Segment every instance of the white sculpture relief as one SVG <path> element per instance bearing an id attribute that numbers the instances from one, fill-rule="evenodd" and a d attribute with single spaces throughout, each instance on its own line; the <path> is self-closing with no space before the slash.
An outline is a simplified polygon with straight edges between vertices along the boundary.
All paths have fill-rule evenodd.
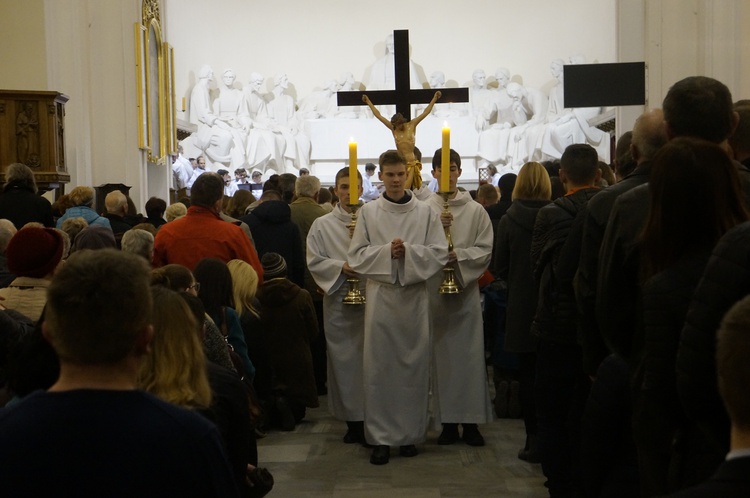
<path id="1" fill-rule="evenodd" d="M 284 159 L 286 172 L 290 172 L 304 168 L 309 168 L 310 164 L 311 143 L 309 138 L 301 130 L 301 124 L 297 121 L 294 98 L 286 93 L 289 83 L 287 75 L 282 73 L 274 77 L 273 99 L 267 105 L 268 114 L 270 118 L 285 139 Z"/>
<path id="2" fill-rule="evenodd" d="M 322 90 L 314 92 L 300 101 L 298 113 L 299 112 L 304 119 L 317 119 L 334 117 L 338 108 L 336 97 L 336 93 L 338 90 L 338 83 L 334 80 L 329 80 L 323 86 Z"/>
<path id="3" fill-rule="evenodd" d="M 514 101 L 512 106 L 513 118 L 515 125 L 511 132 L 508 147 L 508 155 L 513 158 L 513 168 L 518 169 L 526 162 L 532 159 L 537 141 L 540 140 L 547 111 L 547 96 L 539 89 L 523 86 L 514 82 L 507 84 L 507 93 Z"/>
<path id="4" fill-rule="evenodd" d="M 486 74 L 482 69 L 476 69 L 472 75 L 472 85 L 469 91 L 469 96 L 471 115 L 475 117 L 475 126 L 477 131 L 480 132 L 488 127 L 490 122 L 493 118 L 494 110 L 492 99 L 492 92 L 486 86 Z"/>
<path id="5" fill-rule="evenodd" d="M 510 71 L 506 68 L 499 68 L 495 74 L 498 85 L 497 89 L 491 91 L 492 112 L 495 117 L 495 122 L 491 124 L 489 128 L 480 133 L 477 153 L 480 158 L 479 167 L 484 167 L 490 164 L 496 166 L 508 163 L 508 144 L 511 132 L 511 128 L 514 124 L 513 117 L 513 100 L 508 94 L 506 87 L 510 80 Z"/>
<path id="6" fill-rule="evenodd" d="M 190 121 L 198 126 L 198 130 L 195 134 L 194 141 L 196 147 L 205 153 L 206 159 L 210 163 L 232 164 L 232 150 L 235 145 L 232 133 L 218 122 L 218 118 L 212 111 L 209 86 L 214 76 L 211 66 L 203 65 L 198 74 L 198 81 L 191 92 L 190 107 Z"/>
<path id="7" fill-rule="evenodd" d="M 268 115 L 267 103 L 261 92 L 265 77 L 254 71 L 250 77 L 249 83 L 243 88 L 249 114 L 252 119 L 255 133 L 259 135 L 260 139 L 248 144 L 248 159 L 251 167 L 256 167 L 265 173 L 266 168 L 279 172 L 284 172 L 284 152 L 286 141 Z M 268 151 L 269 157 L 266 164 L 261 168 L 251 160 L 263 154 L 266 150 Z"/>

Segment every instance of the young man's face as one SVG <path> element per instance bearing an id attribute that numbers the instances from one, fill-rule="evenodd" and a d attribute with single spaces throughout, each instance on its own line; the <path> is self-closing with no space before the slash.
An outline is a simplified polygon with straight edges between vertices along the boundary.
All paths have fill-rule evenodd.
<path id="1" fill-rule="evenodd" d="M 342 177 L 338 179 L 335 190 L 335 195 L 339 198 L 339 202 L 345 203 L 349 203 L 350 181 L 350 177 Z M 363 191 L 361 181 L 358 181 L 358 198 L 362 195 Z"/>
<path id="2" fill-rule="evenodd" d="M 252 178 L 254 183 L 260 183 L 261 179 L 261 175 L 254 175 Z"/>
<path id="3" fill-rule="evenodd" d="M 368 177 L 372 177 L 374 175 L 375 171 L 374 169 L 372 170 L 366 170 L 366 173 Z"/>
<path id="4" fill-rule="evenodd" d="M 457 187 L 457 181 L 461 174 L 462 170 L 457 166 L 455 162 L 451 162 L 450 166 L 449 185 L 449 189 L 451 192 L 455 192 Z M 433 172 L 433 176 L 440 181 L 442 169 L 439 165 Z"/>
<path id="5" fill-rule="evenodd" d="M 231 178 L 229 174 L 229 173 L 226 174 L 222 176 L 225 185 L 229 185 L 231 182 Z"/>
<path id="6" fill-rule="evenodd" d="M 402 163 L 383 164 L 379 173 L 379 178 L 383 183 L 386 193 L 390 198 L 399 199 L 404 195 L 406 176 L 406 165 Z"/>
<path id="7" fill-rule="evenodd" d="M 205 158 L 202 157 L 197 159 L 197 164 L 199 168 L 204 169 L 205 169 Z"/>

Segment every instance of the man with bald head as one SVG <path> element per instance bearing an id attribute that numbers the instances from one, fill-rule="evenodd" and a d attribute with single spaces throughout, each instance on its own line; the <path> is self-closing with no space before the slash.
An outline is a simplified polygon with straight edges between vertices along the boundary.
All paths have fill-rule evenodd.
<path id="1" fill-rule="evenodd" d="M 581 328 L 583 341 L 584 367 L 587 374 L 594 376 L 600 363 L 608 353 L 602 339 L 595 319 L 596 291 L 599 253 L 610 213 L 617 198 L 624 193 L 648 182 L 653 155 L 667 142 L 667 138 L 662 109 L 654 109 L 645 112 L 637 118 L 633 130 L 630 151 L 637 163 L 636 169 L 615 185 L 603 190 L 591 200 L 586 208 L 578 275 L 575 286 L 576 296 L 581 312 Z"/>

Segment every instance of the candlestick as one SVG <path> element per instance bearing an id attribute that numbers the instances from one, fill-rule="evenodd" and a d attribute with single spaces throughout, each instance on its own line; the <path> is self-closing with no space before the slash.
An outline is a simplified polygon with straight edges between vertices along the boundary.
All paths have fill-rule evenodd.
<path id="1" fill-rule="evenodd" d="M 347 277 L 348 290 L 346 295 L 342 300 L 343 304 L 354 305 L 361 305 L 366 303 L 365 295 L 360 291 L 359 284 L 360 282 L 358 277 Z M 351 220 L 347 227 L 350 228 L 350 239 L 351 237 L 357 222 L 357 210 L 361 207 L 357 202 L 349 204 L 349 208 L 351 209 Z M 350 189 L 351 185 L 351 176 L 350 179 Z M 356 172 L 354 177 L 356 179 Z"/>
<path id="2" fill-rule="evenodd" d="M 357 164 L 357 144 L 352 137 L 349 143 L 349 204 L 352 205 L 358 204 L 358 190 L 356 186 L 358 185 Z"/>
<path id="3" fill-rule="evenodd" d="M 451 263 L 447 263 L 443 270 L 444 278 L 438 290 L 439 294 L 443 295 L 458 294 L 462 292 L 462 291 L 455 278 L 455 270 Z M 454 192 L 446 191 L 442 191 L 438 193 L 443 197 L 443 212 L 446 213 L 450 211 L 448 201 L 450 197 Z M 452 241 L 450 226 L 444 228 L 444 230 L 448 244 L 448 253 L 452 252 L 454 248 Z"/>
<path id="4" fill-rule="evenodd" d="M 445 121 L 442 131 L 442 140 L 441 163 L 441 169 L 440 190 L 447 193 L 450 189 L 450 129 Z"/>

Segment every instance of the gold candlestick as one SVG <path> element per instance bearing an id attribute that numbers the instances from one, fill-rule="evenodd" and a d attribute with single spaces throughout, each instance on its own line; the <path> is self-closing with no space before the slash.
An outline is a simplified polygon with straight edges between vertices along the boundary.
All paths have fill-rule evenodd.
<path id="1" fill-rule="evenodd" d="M 444 277 L 439 289 L 439 294 L 457 294 L 462 292 L 462 291 L 455 279 L 455 270 L 449 261 L 443 269 Z M 454 192 L 446 191 L 442 191 L 438 193 L 443 197 L 443 213 L 447 213 L 450 211 L 448 200 L 450 196 Z M 450 226 L 444 228 L 445 233 L 448 243 L 448 253 L 452 252 L 454 248 L 453 246 Z"/>
<path id="2" fill-rule="evenodd" d="M 355 277 L 347 277 L 348 290 L 346 295 L 342 300 L 343 304 L 356 305 L 360 305 L 365 304 L 366 300 L 365 296 L 361 292 L 359 286 L 359 278 Z M 350 239 L 356 226 L 357 217 L 356 214 L 357 210 L 361 207 L 359 204 L 348 204 L 348 206 L 351 210 L 351 220 L 347 227 L 350 231 Z"/>

